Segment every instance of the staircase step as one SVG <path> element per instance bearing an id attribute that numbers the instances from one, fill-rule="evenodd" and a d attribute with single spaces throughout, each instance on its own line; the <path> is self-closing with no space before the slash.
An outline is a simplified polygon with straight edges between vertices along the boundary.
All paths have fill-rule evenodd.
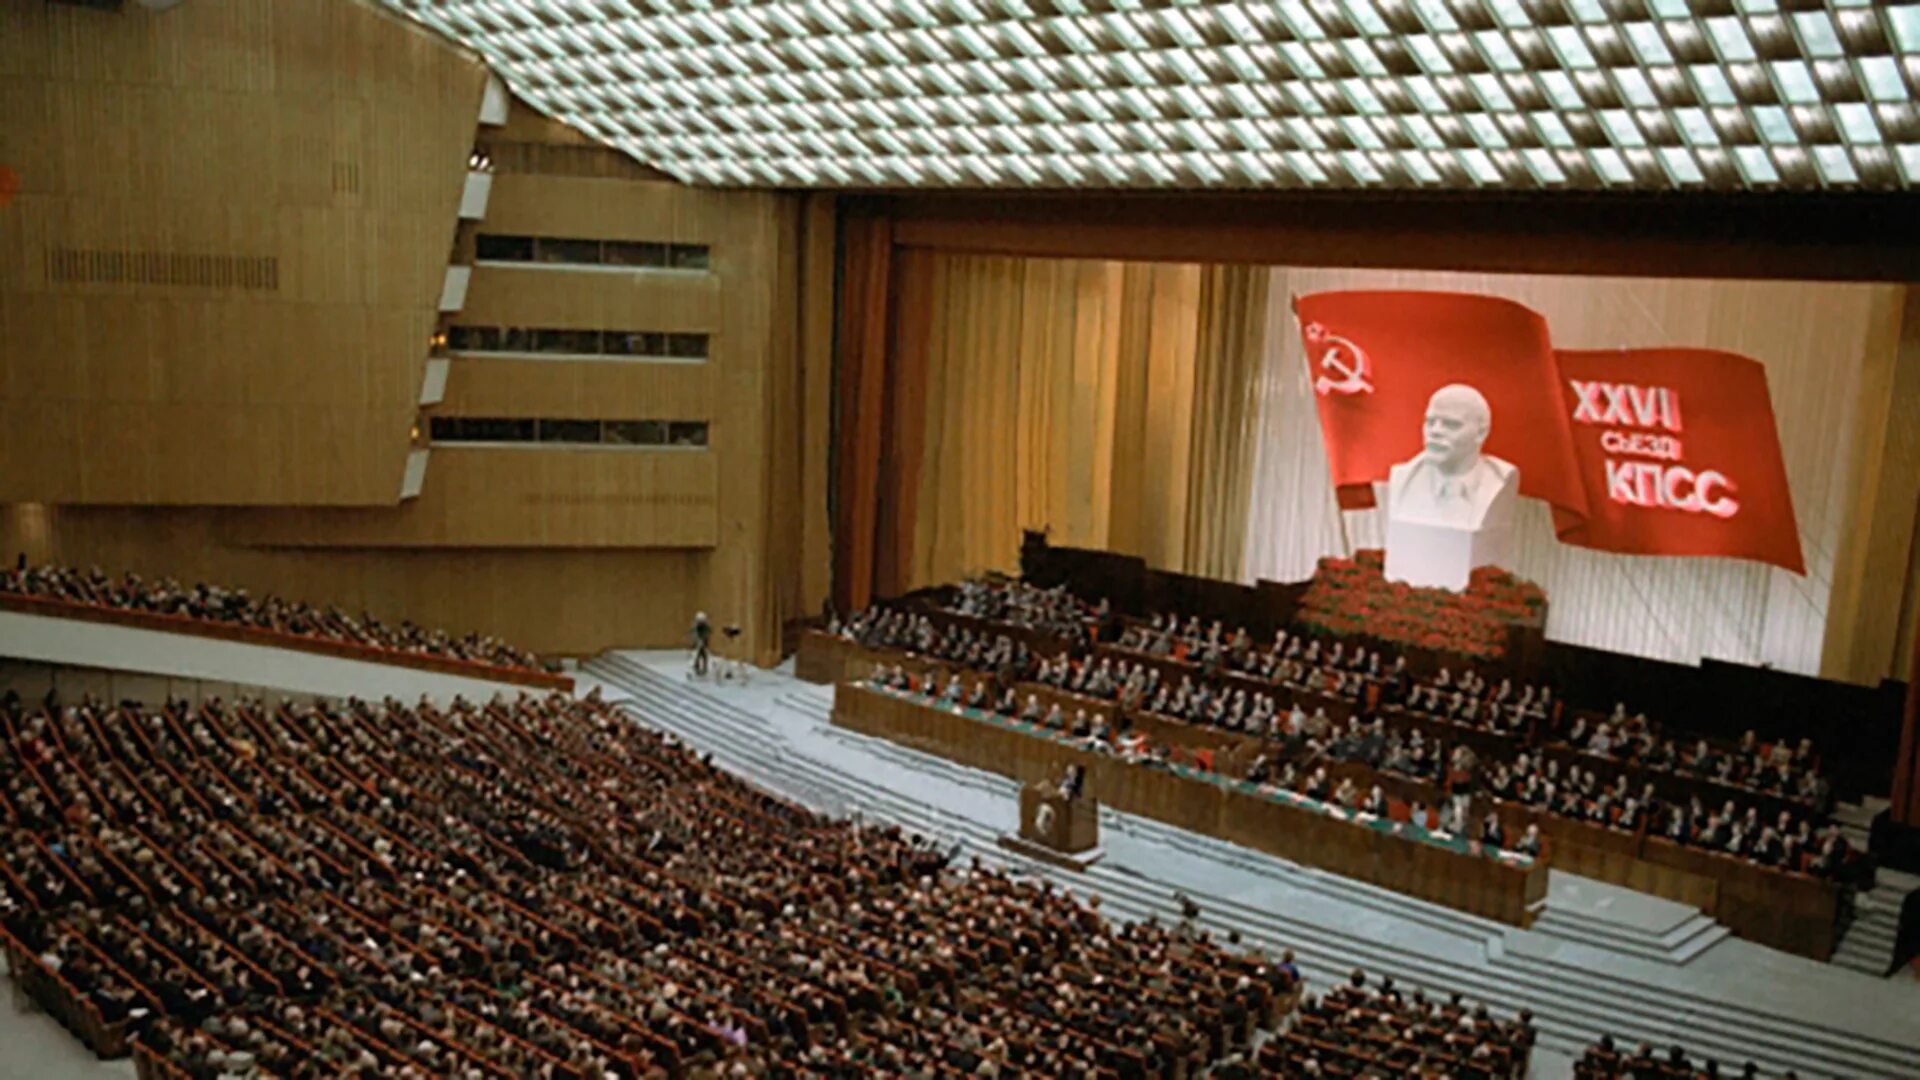
<path id="1" fill-rule="evenodd" d="M 1846 940 L 1857 939 L 1864 941 L 1881 943 L 1891 947 L 1894 943 L 1897 936 L 1897 925 L 1892 923 L 1876 920 L 1857 920 L 1849 929 Z"/>
<path id="2" fill-rule="evenodd" d="M 1889 892 L 1901 898 L 1916 890 L 1920 890 L 1920 875 L 1883 867 L 1876 872 L 1877 885 L 1873 893 Z"/>
<path id="3" fill-rule="evenodd" d="M 1570 913 L 1549 906 L 1531 927 L 1534 931 L 1661 963 L 1684 965 L 1731 935 L 1729 930 L 1704 916 L 1697 916 L 1663 935 L 1653 936 L 1595 919 L 1569 918 Z"/>
<path id="4" fill-rule="evenodd" d="M 1832 817 L 1839 824 L 1865 829 L 1869 828 L 1874 818 L 1888 806 L 1887 800 L 1875 797 L 1869 797 L 1856 804 L 1842 802 L 1835 805 Z"/>

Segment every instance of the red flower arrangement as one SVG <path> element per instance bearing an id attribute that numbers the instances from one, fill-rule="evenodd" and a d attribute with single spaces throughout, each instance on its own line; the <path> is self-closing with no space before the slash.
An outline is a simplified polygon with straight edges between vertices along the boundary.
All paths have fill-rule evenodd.
<path id="1" fill-rule="evenodd" d="M 1385 581 L 1383 551 L 1363 549 L 1351 559 L 1323 557 L 1303 597 L 1296 621 L 1304 626 L 1340 636 L 1359 635 L 1422 649 L 1455 653 L 1482 660 L 1495 660 L 1505 655 L 1510 624 L 1538 625 L 1545 619 L 1546 597 L 1540 587 L 1495 567 L 1474 569 L 1467 589 L 1461 593 Z"/>

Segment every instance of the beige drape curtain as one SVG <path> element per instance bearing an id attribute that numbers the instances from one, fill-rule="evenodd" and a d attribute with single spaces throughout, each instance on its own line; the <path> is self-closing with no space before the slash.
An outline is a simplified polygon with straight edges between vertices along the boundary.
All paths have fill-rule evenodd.
<path id="1" fill-rule="evenodd" d="M 916 253 L 928 303 L 924 379 L 925 401 L 910 527 L 900 528 L 899 585 L 908 589 L 990 570 L 1016 571 L 1022 530 L 1045 529 L 1054 543 L 1136 553 L 1158 568 L 1237 577 L 1249 498 L 1254 404 L 1268 292 L 1264 269 Z"/>
<path id="2" fill-rule="evenodd" d="M 1248 266 L 1210 266 L 1203 272 L 1199 316 L 1193 435 L 1183 568 L 1190 573 L 1226 580 L 1238 579 L 1242 571 L 1255 458 L 1259 384 L 1264 360 L 1270 286 L 1267 268 Z"/>

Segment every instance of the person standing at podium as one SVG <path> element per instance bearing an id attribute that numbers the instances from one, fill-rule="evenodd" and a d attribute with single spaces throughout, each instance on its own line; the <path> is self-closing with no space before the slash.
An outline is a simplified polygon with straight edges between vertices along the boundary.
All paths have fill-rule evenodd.
<path id="1" fill-rule="evenodd" d="M 1084 768 L 1078 764 L 1070 764 L 1059 785 L 1058 790 L 1061 797 L 1069 801 L 1076 799 L 1082 794 L 1084 788 L 1085 774 Z"/>

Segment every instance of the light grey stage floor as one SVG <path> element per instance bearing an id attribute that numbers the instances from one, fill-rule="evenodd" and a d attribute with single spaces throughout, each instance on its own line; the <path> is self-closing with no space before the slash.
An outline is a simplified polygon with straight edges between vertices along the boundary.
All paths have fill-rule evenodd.
<path id="1" fill-rule="evenodd" d="M 597 658 L 580 672 L 579 693 L 601 685 L 603 695 L 627 703 L 636 719 L 675 733 L 757 784 L 825 811 L 896 822 L 959 846 L 960 852 L 1057 878 L 1116 918 L 1178 918 L 1177 891 L 1200 903 L 1203 924 L 1266 949 L 1296 948 L 1309 981 L 1323 986 L 1357 966 L 1392 975 L 1401 985 L 1462 992 L 1503 1012 L 1534 1008 L 1543 1037 L 1532 1075 L 1547 1080 L 1570 1076 L 1572 1055 L 1604 1030 L 1627 1042 L 1679 1043 L 1734 1066 L 1751 1057 L 1770 1077 L 1791 1066 L 1804 1078 L 1920 1077 L 1920 983 L 1882 980 L 1735 940 L 1692 909 L 1568 875 L 1553 875 L 1547 911 L 1531 930 L 1517 930 L 1142 819 L 1102 812 L 1105 859 L 1086 876 L 1011 857 L 992 841 L 1015 820 L 1016 787 L 1003 778 L 830 727 L 831 689 L 798 682 L 785 672 L 754 671 L 747 682 L 691 682 L 682 653 L 622 653 Z M 100 1064 L 47 1017 L 22 1011 L 17 997 L 0 1009 L 0 1078 L 128 1077 L 127 1063 Z"/>
<path id="2" fill-rule="evenodd" d="M 57 1022 L 29 1005 L 9 978 L 6 983 L 8 1001 L 0 1010 L 0 1080 L 64 1080 L 86 1078 L 93 1080 L 128 1080 L 136 1075 L 130 1059 L 103 1063 Z M 6 971 L 6 961 L 0 957 L 0 971 Z"/>

